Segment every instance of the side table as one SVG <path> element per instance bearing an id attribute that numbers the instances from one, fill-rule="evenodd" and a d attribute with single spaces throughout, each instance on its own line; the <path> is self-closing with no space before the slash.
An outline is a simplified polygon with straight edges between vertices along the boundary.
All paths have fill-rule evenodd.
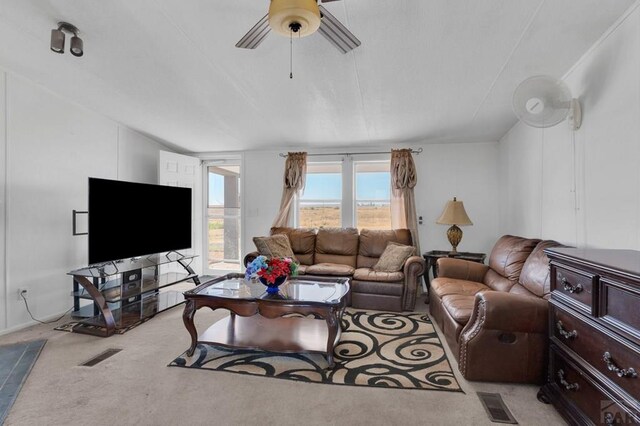
<path id="1" fill-rule="evenodd" d="M 486 257 L 485 253 L 460 252 L 452 253 L 449 251 L 434 250 L 424 253 L 422 255 L 426 262 L 426 266 L 427 274 L 425 274 L 425 280 L 427 283 L 427 296 L 430 289 L 430 282 L 431 280 L 428 275 L 429 268 L 431 270 L 433 278 L 437 278 L 437 259 L 447 257 L 471 261 L 483 264 Z M 428 296 L 425 303 L 428 303 Z"/>

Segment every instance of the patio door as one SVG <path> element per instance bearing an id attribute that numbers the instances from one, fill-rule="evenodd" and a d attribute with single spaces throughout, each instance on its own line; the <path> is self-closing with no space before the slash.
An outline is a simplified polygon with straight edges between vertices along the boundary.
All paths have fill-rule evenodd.
<path id="1" fill-rule="evenodd" d="M 213 160 L 205 164 L 206 177 L 205 182 L 206 187 L 205 196 L 206 202 L 205 213 L 206 239 L 207 273 L 216 275 L 234 272 L 241 272 L 241 230 L 242 226 L 241 187 L 241 160 L 237 159 Z"/>

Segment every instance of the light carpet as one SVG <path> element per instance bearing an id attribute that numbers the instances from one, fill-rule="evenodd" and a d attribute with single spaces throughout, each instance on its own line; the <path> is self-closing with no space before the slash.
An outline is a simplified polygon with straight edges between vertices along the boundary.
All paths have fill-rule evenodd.
<path id="1" fill-rule="evenodd" d="M 552 407 L 539 402 L 536 397 L 539 386 L 532 385 L 468 382 L 459 373 L 454 358 L 435 324 L 459 384 L 465 392 L 428 392 L 399 389 L 384 389 L 360 386 L 331 386 L 237 374 L 231 374 L 167 367 L 168 362 L 190 345 L 190 338 L 182 320 L 183 309 L 178 307 L 159 314 L 148 322 L 124 334 L 103 338 L 83 334 L 54 331 L 52 325 L 38 324 L 20 331 L 0 336 L 0 345 L 18 343 L 38 339 L 48 340 L 5 421 L 6 426 L 131 425 L 141 426 L 206 425 L 322 425 L 352 426 L 427 425 L 491 425 L 476 391 L 500 393 L 520 425 L 545 426 L 565 424 Z M 229 314 L 226 310 L 200 309 L 193 319 L 198 330 L 203 331 Z M 89 369 L 78 365 L 110 348 L 121 348 L 121 352 Z M 424 312 L 428 306 L 421 297 L 415 308 Z M 194 288 L 187 283 L 179 286 L 183 291 Z M 57 323 L 61 324 L 71 320 L 67 317 Z"/>

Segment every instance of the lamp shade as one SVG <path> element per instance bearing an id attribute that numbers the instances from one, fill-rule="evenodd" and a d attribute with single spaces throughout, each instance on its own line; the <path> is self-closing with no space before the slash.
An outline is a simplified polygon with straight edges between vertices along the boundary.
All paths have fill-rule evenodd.
<path id="1" fill-rule="evenodd" d="M 271 0 L 269 11 L 269 26 L 276 32 L 282 35 L 288 36 L 292 33 L 291 24 L 299 24 L 300 28 L 295 36 L 303 37 L 311 34 L 318 30 L 321 20 L 320 12 L 316 0 Z"/>
<path id="2" fill-rule="evenodd" d="M 437 224 L 452 225 L 473 225 L 472 221 L 471 221 L 466 212 L 462 201 L 458 201 L 455 197 L 452 201 L 448 201 L 443 212 L 436 222 Z"/>

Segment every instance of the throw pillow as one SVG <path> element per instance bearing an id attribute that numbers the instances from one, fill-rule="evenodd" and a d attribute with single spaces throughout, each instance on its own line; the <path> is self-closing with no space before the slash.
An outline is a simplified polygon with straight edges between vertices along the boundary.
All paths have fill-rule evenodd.
<path id="1" fill-rule="evenodd" d="M 289 239 L 285 234 L 277 234 L 267 237 L 254 237 L 253 240 L 259 253 L 267 257 L 290 258 L 297 261 L 291 247 Z"/>
<path id="2" fill-rule="evenodd" d="M 375 271 L 386 272 L 396 272 L 402 269 L 406 260 L 415 253 L 415 247 L 404 245 L 393 242 L 389 242 L 380 257 L 378 262 L 371 268 Z"/>

